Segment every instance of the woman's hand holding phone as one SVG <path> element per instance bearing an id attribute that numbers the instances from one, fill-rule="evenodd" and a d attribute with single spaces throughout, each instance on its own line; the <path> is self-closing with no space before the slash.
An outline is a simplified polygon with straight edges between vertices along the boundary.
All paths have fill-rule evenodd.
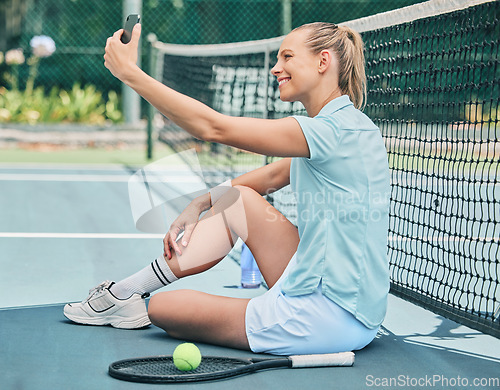
<path id="1" fill-rule="evenodd" d="M 132 18 L 130 15 L 125 24 L 125 29 L 121 29 L 115 32 L 111 37 L 107 39 L 104 58 L 104 65 L 113 75 L 122 81 L 126 80 L 128 75 L 130 75 L 137 67 L 138 51 L 139 41 L 141 33 L 141 25 L 139 22 L 140 18 L 135 14 L 136 18 Z M 127 31 L 130 35 L 130 40 L 127 44 L 122 42 L 127 40 Z"/>

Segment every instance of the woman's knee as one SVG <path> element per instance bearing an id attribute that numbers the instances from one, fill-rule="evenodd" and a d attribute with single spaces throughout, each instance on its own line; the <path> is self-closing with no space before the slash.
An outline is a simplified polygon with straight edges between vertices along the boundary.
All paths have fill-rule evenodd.
<path id="1" fill-rule="evenodd" d="M 233 241 L 239 236 L 245 242 L 248 236 L 248 219 L 249 207 L 257 199 L 262 197 L 255 191 L 249 187 L 241 186 L 235 186 L 226 192 L 213 207 L 213 215 L 222 215 L 224 222 L 231 233 Z"/>
<path id="2" fill-rule="evenodd" d="M 159 293 L 152 296 L 149 301 L 148 308 L 148 315 L 150 319 L 153 324 L 158 326 L 158 324 L 165 315 L 164 311 L 166 307 L 168 307 L 165 303 L 164 293 Z"/>
<path id="3" fill-rule="evenodd" d="M 190 307 L 188 303 L 195 291 L 189 290 L 176 290 L 174 291 L 164 292 L 153 295 L 150 300 L 148 306 L 148 316 L 153 324 L 167 331 L 173 331 L 186 316 L 186 309 Z"/>
<path id="4" fill-rule="evenodd" d="M 234 188 L 238 191 L 240 196 L 242 197 L 244 201 L 249 199 L 250 198 L 260 198 L 262 197 L 258 192 L 251 188 L 246 186 L 240 185 L 236 185 L 232 188 Z"/>
<path id="5" fill-rule="evenodd" d="M 249 187 L 241 185 L 236 185 L 232 187 L 224 194 L 216 208 L 227 209 L 234 205 L 238 205 L 240 200 L 244 203 L 252 199 L 258 199 L 263 197 L 253 189 Z"/>
<path id="6" fill-rule="evenodd" d="M 165 328 L 169 323 L 169 319 L 172 319 L 175 308 L 176 300 L 173 295 L 178 295 L 179 290 L 174 291 L 158 293 L 152 296 L 149 301 L 148 308 L 148 315 L 152 323 L 155 325 L 165 329 Z"/>

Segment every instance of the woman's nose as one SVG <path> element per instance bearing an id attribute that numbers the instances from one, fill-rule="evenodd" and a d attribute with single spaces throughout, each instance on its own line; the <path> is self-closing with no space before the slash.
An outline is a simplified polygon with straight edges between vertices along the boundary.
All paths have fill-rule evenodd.
<path id="1" fill-rule="evenodd" d="M 270 71 L 270 72 L 273 76 L 277 76 L 281 71 L 278 67 L 278 63 L 276 63 Z"/>

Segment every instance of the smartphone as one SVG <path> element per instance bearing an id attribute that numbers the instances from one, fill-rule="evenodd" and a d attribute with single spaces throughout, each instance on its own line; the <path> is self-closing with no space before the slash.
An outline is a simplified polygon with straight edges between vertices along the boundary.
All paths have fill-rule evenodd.
<path id="1" fill-rule="evenodd" d="M 132 14 L 127 17 L 124 27 L 124 31 L 121 37 L 121 39 L 122 43 L 126 44 L 130 42 L 133 28 L 135 24 L 140 23 L 140 15 L 136 14 Z"/>

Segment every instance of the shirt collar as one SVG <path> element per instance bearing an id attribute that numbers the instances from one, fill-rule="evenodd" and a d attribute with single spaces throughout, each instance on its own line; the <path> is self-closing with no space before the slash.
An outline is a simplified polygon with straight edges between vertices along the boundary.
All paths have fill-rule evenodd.
<path id="1" fill-rule="evenodd" d="M 343 95 L 341 96 L 336 98 L 331 101 L 324 106 L 320 111 L 317 116 L 322 116 L 331 114 L 345 107 L 353 104 L 350 99 L 348 95 Z"/>

